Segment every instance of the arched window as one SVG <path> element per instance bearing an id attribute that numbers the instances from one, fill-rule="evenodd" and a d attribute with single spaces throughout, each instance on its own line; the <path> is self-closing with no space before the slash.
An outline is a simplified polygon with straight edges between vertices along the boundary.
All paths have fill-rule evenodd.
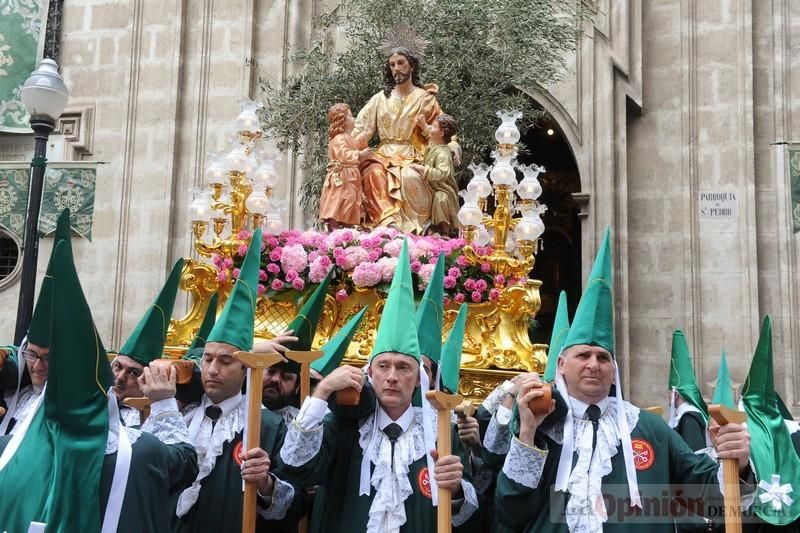
<path id="1" fill-rule="evenodd" d="M 0 227 L 0 291 L 11 285 L 19 275 L 21 268 L 21 249 L 18 240 Z"/>

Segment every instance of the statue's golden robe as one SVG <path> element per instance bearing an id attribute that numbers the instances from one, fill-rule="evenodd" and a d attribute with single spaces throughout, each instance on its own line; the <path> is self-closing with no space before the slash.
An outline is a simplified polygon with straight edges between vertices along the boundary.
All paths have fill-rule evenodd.
<path id="1" fill-rule="evenodd" d="M 427 140 L 415 123 L 417 115 L 422 114 L 429 125 L 442 112 L 436 97 L 438 89 L 434 84 L 423 88 L 416 88 L 403 99 L 393 94 L 388 98 L 381 92 L 374 95 L 358 114 L 353 137 L 360 135 L 370 139 L 377 131 L 380 141 L 374 155 L 361 165 L 364 200 L 368 227 L 394 225 L 400 231 L 420 234 L 429 226 L 431 214 L 432 190 L 420 174 L 408 166 L 412 163 L 422 163 Z"/>

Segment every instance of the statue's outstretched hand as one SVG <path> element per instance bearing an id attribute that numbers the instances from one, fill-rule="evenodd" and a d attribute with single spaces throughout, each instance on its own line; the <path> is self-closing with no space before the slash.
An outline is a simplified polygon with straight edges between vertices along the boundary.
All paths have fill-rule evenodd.
<path id="1" fill-rule="evenodd" d="M 451 151 L 453 156 L 453 161 L 454 167 L 460 167 L 462 164 L 462 150 L 460 145 L 457 142 L 453 141 L 448 145 Z"/>

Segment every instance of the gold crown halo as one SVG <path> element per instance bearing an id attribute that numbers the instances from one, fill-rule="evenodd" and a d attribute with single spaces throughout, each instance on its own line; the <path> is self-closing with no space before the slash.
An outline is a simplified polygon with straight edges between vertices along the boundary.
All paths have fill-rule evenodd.
<path id="1" fill-rule="evenodd" d="M 422 61 L 425 54 L 425 50 L 430 43 L 430 41 L 424 38 L 413 28 L 405 24 L 398 24 L 388 32 L 384 40 L 379 47 L 379 51 L 384 55 L 388 57 L 393 49 L 401 47 L 407 48 L 418 60 Z"/>

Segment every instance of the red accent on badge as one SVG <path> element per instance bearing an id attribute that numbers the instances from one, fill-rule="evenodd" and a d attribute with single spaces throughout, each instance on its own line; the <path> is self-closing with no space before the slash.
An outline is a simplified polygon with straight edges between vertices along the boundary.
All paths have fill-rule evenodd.
<path id="1" fill-rule="evenodd" d="M 242 452 L 243 444 L 241 440 L 234 445 L 232 453 L 234 461 L 240 466 L 241 466 L 243 461 L 240 457 L 240 453 Z"/>
<path id="2" fill-rule="evenodd" d="M 636 438 L 631 440 L 634 464 L 637 471 L 641 471 L 649 469 L 655 463 L 655 454 L 653 446 L 645 440 Z"/>
<path id="3" fill-rule="evenodd" d="M 418 486 L 423 495 L 431 500 L 431 490 L 428 467 L 424 467 L 418 474 Z"/>

